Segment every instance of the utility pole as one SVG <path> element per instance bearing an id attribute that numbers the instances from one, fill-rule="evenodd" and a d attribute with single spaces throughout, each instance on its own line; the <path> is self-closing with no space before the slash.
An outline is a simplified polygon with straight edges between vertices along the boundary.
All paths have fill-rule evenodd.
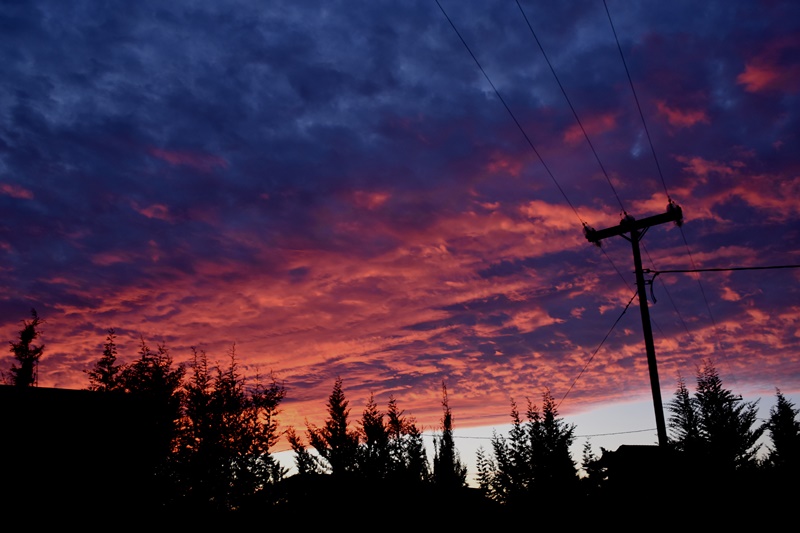
<path id="1" fill-rule="evenodd" d="M 600 246 L 600 241 L 606 238 L 619 235 L 629 241 L 632 245 L 636 279 L 650 379 L 656 419 L 659 446 L 665 448 L 668 443 L 654 345 L 645 287 L 646 283 L 644 278 L 639 243 L 651 226 L 672 222 L 679 226 L 683 223 L 682 211 L 680 207 L 670 200 L 665 213 L 638 220 L 627 214 L 621 221 L 619 225 L 601 230 L 595 230 L 584 224 L 584 232 L 588 241 Z"/>

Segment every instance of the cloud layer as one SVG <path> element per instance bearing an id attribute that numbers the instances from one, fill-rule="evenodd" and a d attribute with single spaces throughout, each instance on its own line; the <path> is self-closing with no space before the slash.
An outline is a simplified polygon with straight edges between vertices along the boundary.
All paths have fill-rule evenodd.
<path id="1" fill-rule="evenodd" d="M 151 2 L 59 2 L 42 0 L 0 7 L 0 121 L 0 272 L 0 334 L 11 341 L 33 306 L 45 320 L 40 386 L 85 388 L 85 370 L 100 356 L 106 328 L 117 328 L 123 360 L 134 358 L 139 338 L 167 345 L 178 362 L 187 361 L 193 345 L 223 364 L 233 344 L 249 379 L 274 371 L 287 387 L 284 423 L 321 422 L 333 380 L 340 375 L 356 412 L 371 391 L 382 404 L 393 394 L 401 407 L 429 426 L 438 421 L 443 380 L 460 426 L 507 422 L 510 400 L 537 399 L 545 386 L 558 398 L 570 391 L 563 412 L 650 394 L 636 299 L 581 375 L 582 371 L 635 292 L 630 244 L 619 236 L 596 248 L 582 237 L 583 221 L 597 229 L 618 224 L 623 209 L 638 219 L 665 211 L 669 196 L 684 209 L 685 225 L 652 227 L 644 240 L 645 267 L 657 270 L 800 264 L 799 35 L 800 7 L 794 2 L 608 2 L 646 125 L 645 130 L 603 5 L 589 1 L 550 6 L 520 3 L 560 80 L 558 85 L 516 4 L 442 1 L 442 5 L 494 86 L 490 85 L 435 2 Z M 663 394 L 669 396 L 678 374 L 691 375 L 702 358 L 712 358 L 740 392 L 800 391 L 800 311 L 797 269 L 658 275 L 651 304 Z"/>

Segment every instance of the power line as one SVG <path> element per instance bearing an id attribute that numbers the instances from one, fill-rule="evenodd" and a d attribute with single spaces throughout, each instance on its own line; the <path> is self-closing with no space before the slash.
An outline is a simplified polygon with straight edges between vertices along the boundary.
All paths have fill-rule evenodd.
<path id="1" fill-rule="evenodd" d="M 560 192 L 583 226 L 585 231 L 588 227 L 587 223 L 581 218 L 578 212 L 562 188 L 516 117 L 509 107 L 481 64 L 439 1 L 436 0 L 437 5 L 493 90 L 536 155 Z M 579 119 L 550 62 L 547 60 L 550 67 L 576 118 L 606 177 L 624 212 L 624 207 L 611 182 Z M 623 312 L 598 346 L 576 379 L 556 407 L 561 405 L 578 380 L 582 376 L 589 364 L 633 301 L 634 295 L 628 303 Z M 518 3 L 524 17 L 546 59 L 547 57 L 527 18 Z M 618 270 L 612 260 L 612 265 L 622 277 Z M 606 258 L 611 259 L 606 253 Z"/>
<path id="2" fill-rule="evenodd" d="M 603 0 L 604 5 L 620 55 L 634 98 L 651 150 L 664 190 L 668 200 L 671 200 L 661 168 L 657 157 L 652 139 L 648 129 L 636 91 L 617 35 L 606 1 L 607 0 Z"/>
<path id="3" fill-rule="evenodd" d="M 439 1 L 435 0 L 443 14 L 476 64 L 515 123 L 529 145 L 542 164 L 550 177 L 569 206 L 573 211 L 581 224 L 587 228 L 587 224 L 582 218 L 556 179 L 554 175 L 514 114 L 511 110 L 479 61 Z M 625 283 L 628 288 L 630 288 L 629 284 L 608 254 L 602 249 L 605 256 L 614 269 Z M 600 167 L 609 179 L 601 162 Z M 616 196 L 616 191 L 609 180 L 612 189 Z M 618 201 L 622 207 L 622 203 L 617 194 Z M 575 114 L 576 118 L 580 124 L 577 114 Z M 555 80 L 559 81 L 557 75 Z M 572 106 L 567 97 L 568 103 Z M 587 141 L 591 144 L 587 136 Z M 598 156 L 598 163 L 600 161 Z M 582 123 L 581 128 L 583 129 Z M 597 157 L 596 151 L 595 156 Z"/>
<path id="4" fill-rule="evenodd" d="M 555 408 L 558 409 L 563 402 L 574 387 L 577 382 L 582 376 L 597 353 L 606 340 L 627 311 L 637 294 L 636 291 L 625 307 L 620 315 L 587 361 L 579 374 L 575 379 Z"/>
<path id="5" fill-rule="evenodd" d="M 555 70 L 533 28 L 531 23 L 519 1 L 515 0 L 518 7 L 530 31 L 551 71 L 579 126 L 607 181 L 618 201 L 623 212 L 627 214 L 624 206 L 611 181 L 609 176 L 582 123 Z M 665 285 L 665 290 L 688 335 L 690 333 L 685 322 L 673 300 L 668 290 Z M 628 77 L 639 111 L 641 117 L 646 130 L 647 130 L 642 111 L 629 73 Z M 662 179 L 662 183 L 669 200 L 669 195 L 666 188 L 666 185 L 661 172 L 652 142 L 650 141 L 652 151 Z M 617 39 L 618 47 L 624 63 L 624 57 Z M 649 253 L 645 247 L 645 251 L 652 262 L 652 258 L 650 258 Z M 649 141 L 650 139 L 649 130 L 647 133 Z M 612 266 L 616 269 L 616 265 L 612 262 Z M 622 278 L 622 275 L 617 268 L 618 273 Z M 626 72 L 628 72 L 627 66 L 625 63 Z M 624 282 L 629 286 L 626 280 Z M 613 29 L 613 21 L 612 23 L 612 31 Z M 656 323 L 656 327 L 660 328 Z M 616 32 L 614 32 L 615 36 L 616 39 Z"/>
<path id="6" fill-rule="evenodd" d="M 649 428 L 645 429 L 625 431 L 593 434 L 575 435 L 575 438 L 584 438 L 608 436 L 622 435 L 656 431 L 656 428 Z M 453 434 L 453 439 L 480 440 L 491 440 L 495 437 L 487 436 L 477 436 L 459 435 Z M 439 435 L 435 433 L 423 433 L 423 436 L 430 438 L 435 438 Z"/>
<path id="7" fill-rule="evenodd" d="M 627 287 L 629 289 L 631 288 L 629 283 L 615 264 L 604 248 L 600 247 L 600 249 L 607 258 L 610 263 Z"/>
<path id="8" fill-rule="evenodd" d="M 673 308 L 684 328 L 687 334 L 687 336 L 691 337 L 691 334 L 686 323 L 681 314 L 666 285 L 662 281 L 662 285 L 667 296 Z M 642 245 L 648 258 L 653 265 L 654 269 L 656 268 L 655 263 L 646 247 L 643 242 Z M 650 280 L 651 288 L 651 294 L 653 290 L 652 284 L 655 280 L 655 276 Z M 646 268 L 644 271 L 645 272 L 649 271 Z M 653 299 L 655 303 L 655 298 L 653 295 Z M 663 330 L 661 333 L 663 334 Z"/>
<path id="9" fill-rule="evenodd" d="M 623 213 L 627 214 L 624 206 L 599 156 L 586 131 L 555 70 L 535 32 L 528 18 L 519 1 L 515 0 L 520 11 L 527 24 L 530 31 L 551 71 L 577 122 L 608 183 L 618 202 Z"/>
<path id="10" fill-rule="evenodd" d="M 579 438 L 597 437 L 606 436 L 611 436 L 637 433 L 657 431 L 657 428 L 650 428 L 646 429 L 636 430 L 616 432 L 595 434 L 581 435 L 577 435 L 574 437 Z"/>
<path id="11" fill-rule="evenodd" d="M 667 188 L 665 180 L 654 146 L 632 79 L 617 33 L 615 29 L 611 15 L 606 0 L 603 0 L 604 5 L 607 15 L 617 46 L 634 98 L 655 163 L 664 191 L 670 204 L 673 204 Z M 720 341 L 718 328 L 699 276 L 697 280 L 700 291 L 713 326 L 715 337 L 717 341 L 717 345 L 723 356 L 727 361 L 727 357 Z M 684 232 L 682 226 L 678 226 L 688 255 L 693 267 L 696 267 Z"/>
<path id="12" fill-rule="evenodd" d="M 585 223 L 575 208 L 558 182 L 531 140 L 519 122 L 478 60 L 438 0 L 436 2 L 443 14 L 480 70 L 511 117 L 526 140 L 530 147 L 536 155 L 558 189 L 581 223 L 585 226 Z"/>
<path id="13" fill-rule="evenodd" d="M 691 269 L 654 270 L 645 269 L 645 272 L 652 273 L 656 275 L 664 273 L 687 273 L 710 272 L 736 271 L 759 270 L 786 269 L 800 268 L 800 265 L 795 264 L 791 265 L 758 266 L 754 267 L 738 267 L 716 268 L 707 268 L 699 269 L 695 268 Z"/>

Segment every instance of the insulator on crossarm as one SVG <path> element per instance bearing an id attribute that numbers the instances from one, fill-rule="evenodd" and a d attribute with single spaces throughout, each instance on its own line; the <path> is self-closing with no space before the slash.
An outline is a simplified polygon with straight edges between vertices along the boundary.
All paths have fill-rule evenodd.
<path id="1" fill-rule="evenodd" d="M 583 230 L 584 234 L 588 241 L 594 244 L 598 247 L 601 247 L 601 242 L 595 237 L 596 231 L 595 229 L 589 226 L 584 222 L 583 225 Z"/>
<path id="2" fill-rule="evenodd" d="M 682 210 L 680 206 L 678 206 L 670 197 L 667 209 L 667 213 L 677 213 L 677 217 L 675 221 L 675 225 L 679 227 L 682 226 L 683 222 Z"/>

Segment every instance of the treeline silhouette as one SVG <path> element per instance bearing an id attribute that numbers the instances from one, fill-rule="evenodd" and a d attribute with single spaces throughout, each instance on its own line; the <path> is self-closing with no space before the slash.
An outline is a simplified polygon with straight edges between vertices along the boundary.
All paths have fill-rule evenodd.
<path id="1" fill-rule="evenodd" d="M 328 417 L 321 426 L 306 422 L 306 428 L 280 428 L 278 418 L 286 390 L 273 374 L 246 379 L 239 370 L 235 345 L 230 348 L 225 366 L 212 366 L 205 351 L 193 349 L 189 363 L 176 365 L 164 344 L 152 349 L 142 337 L 136 358 L 128 364 L 119 363 L 115 330 L 110 329 L 102 353 L 87 374 L 89 384 L 80 405 L 104 405 L 93 424 L 106 429 L 94 431 L 90 421 L 79 428 L 101 442 L 85 465 L 65 472 L 76 479 L 76 491 L 83 482 L 96 484 L 87 494 L 87 512 L 93 516 L 124 513 L 134 521 L 166 516 L 207 525 L 218 519 L 227 523 L 280 519 L 307 521 L 311 513 L 324 517 L 350 512 L 353 518 L 380 517 L 381 529 L 406 529 L 413 526 L 405 514 L 418 512 L 426 524 L 475 526 L 509 523 L 533 509 L 549 513 L 540 519 L 548 523 L 578 507 L 588 513 L 613 513 L 634 523 L 680 495 L 687 514 L 702 504 L 703 493 L 746 493 L 751 504 L 770 505 L 775 516 L 788 511 L 800 468 L 800 411 L 778 390 L 767 421 L 757 421 L 757 402 L 746 402 L 724 386 L 715 365 L 707 360 L 697 371 L 694 395 L 681 376 L 669 407 L 670 446 L 624 446 L 595 455 L 587 439 L 579 465 L 569 451 L 575 440 L 575 425 L 565 423 L 549 390 L 542 392 L 540 407 L 528 400 L 523 418 L 515 401 L 511 400 L 511 429 L 507 435 L 494 434 L 489 449 L 479 448 L 477 459 L 477 489 L 467 487 L 467 471 L 453 440 L 454 419 L 444 382 L 442 386 L 442 413 L 430 463 L 416 420 L 403 411 L 392 396 L 383 412 L 371 394 L 359 420 L 352 421 L 341 377 L 336 379 L 326 405 Z M 34 310 L 10 348 L 15 359 L 9 373 L 2 374 L 8 390 L 32 391 L 44 345 L 35 345 L 42 322 Z M 40 428 L 40 408 L 27 410 L 8 402 L 2 409 L 22 413 L 19 418 L 6 417 L 7 437 L 3 453 L 36 460 L 25 453 L 65 449 L 55 434 L 47 445 L 24 439 L 26 432 L 47 438 Z M 51 482 L 44 471 L 36 471 L 36 480 L 27 479 L 25 466 L 16 466 L 6 480 L 18 506 L 57 507 L 59 495 L 41 489 Z M 296 472 L 292 474 L 272 456 L 276 443 L 285 435 L 294 454 Z M 100 434 L 129 423 L 131 431 L 108 441 Z M 741 526 L 743 515 L 719 513 L 718 520 L 729 518 Z M 74 494 L 62 500 L 79 507 L 81 499 Z M 31 395 L 1 396 L 30 403 Z M 762 435 L 770 442 L 761 450 Z"/>

